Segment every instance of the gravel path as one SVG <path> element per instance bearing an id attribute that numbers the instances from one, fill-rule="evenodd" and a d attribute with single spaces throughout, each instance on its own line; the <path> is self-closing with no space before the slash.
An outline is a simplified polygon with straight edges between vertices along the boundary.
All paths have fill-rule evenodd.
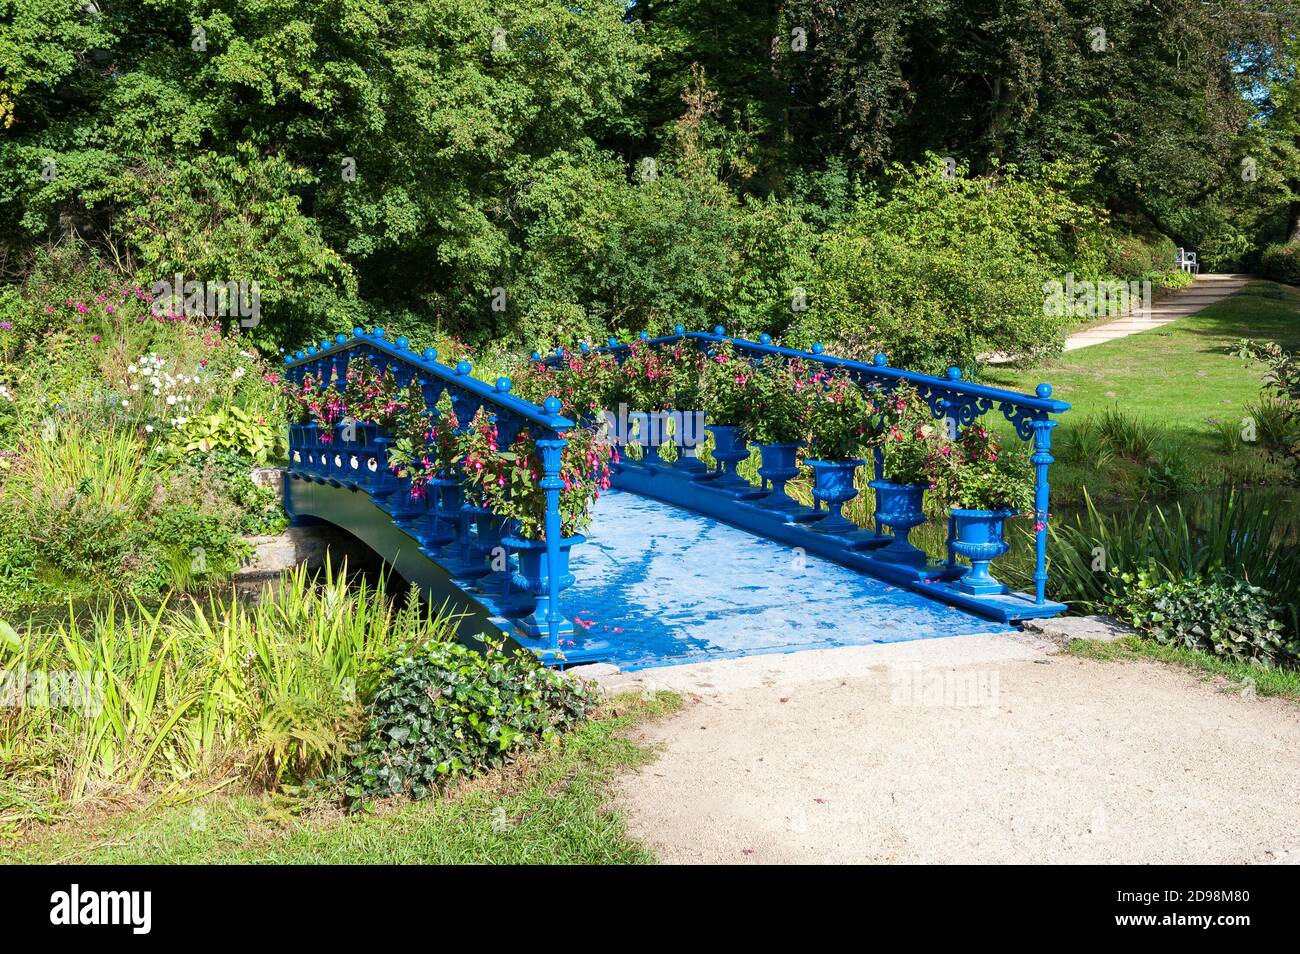
<path id="1" fill-rule="evenodd" d="M 660 759 L 620 781 L 616 798 L 634 834 L 650 845 L 664 862 L 840 862 L 983 863 L 1018 862 L 1231 863 L 1297 861 L 1300 852 L 1300 705 L 1219 689 L 1186 672 L 1146 662 L 1100 663 L 1057 654 L 1055 645 L 1033 636 L 1002 634 L 825 650 L 662 668 L 604 678 L 607 688 L 686 692 L 689 703 L 677 716 L 643 728 L 642 739 L 663 749 Z"/>

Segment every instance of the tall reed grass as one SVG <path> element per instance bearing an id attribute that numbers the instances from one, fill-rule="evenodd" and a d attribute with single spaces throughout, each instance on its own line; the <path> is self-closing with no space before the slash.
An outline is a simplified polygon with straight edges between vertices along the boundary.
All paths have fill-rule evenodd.
<path id="1" fill-rule="evenodd" d="M 298 568 L 250 606 L 230 595 L 152 609 L 139 605 L 112 605 L 83 621 L 70 612 L 67 621 L 50 629 L 20 632 L 0 642 L 0 672 L 9 674 L 0 714 L 0 823 L 50 817 L 87 798 L 121 798 L 137 791 L 241 776 L 274 789 L 336 768 L 362 725 L 361 700 L 389 655 L 423 641 L 455 639 L 460 617 L 447 610 L 422 607 L 412 595 L 403 606 L 394 606 L 383 580 L 373 585 L 327 566 L 318 577 Z M 81 673 L 89 694 L 69 700 L 50 673 Z"/>

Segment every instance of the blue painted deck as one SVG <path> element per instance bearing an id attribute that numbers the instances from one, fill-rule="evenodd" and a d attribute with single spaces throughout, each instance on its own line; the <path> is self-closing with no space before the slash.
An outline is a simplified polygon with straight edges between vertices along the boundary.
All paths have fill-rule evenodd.
<path id="1" fill-rule="evenodd" d="M 574 549 L 571 568 L 578 580 L 560 599 L 566 615 L 577 622 L 575 636 L 561 641 L 566 650 L 597 651 L 625 670 L 751 655 L 1013 630 L 811 554 L 801 557 L 786 545 L 644 496 L 612 490 L 598 501 L 586 543 Z"/>

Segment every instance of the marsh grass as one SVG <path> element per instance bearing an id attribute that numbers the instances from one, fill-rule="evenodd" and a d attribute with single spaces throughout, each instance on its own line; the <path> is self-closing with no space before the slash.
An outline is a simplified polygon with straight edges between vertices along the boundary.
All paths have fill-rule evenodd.
<path id="1" fill-rule="evenodd" d="M 383 578 L 373 584 L 327 566 L 318 577 L 300 567 L 250 607 L 228 592 L 201 602 L 186 599 L 154 608 L 113 602 L 83 618 L 70 611 L 67 620 L 48 628 L 28 627 L 0 646 L 0 671 L 24 675 L 18 706 L 11 697 L 0 711 L 0 825 L 51 817 L 89 800 L 129 799 L 144 788 L 200 786 L 232 775 L 274 790 L 335 768 L 361 724 L 360 699 L 384 654 L 418 641 L 456 638 L 460 617 L 446 609 L 423 608 L 412 594 L 404 605 L 394 606 Z M 41 673 L 83 673 L 93 696 L 70 705 Z"/>

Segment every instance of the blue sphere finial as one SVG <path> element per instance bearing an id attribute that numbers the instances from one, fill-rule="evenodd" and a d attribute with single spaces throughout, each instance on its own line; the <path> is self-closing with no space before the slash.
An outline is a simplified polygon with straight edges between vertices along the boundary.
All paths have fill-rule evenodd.
<path id="1" fill-rule="evenodd" d="M 372 333 L 374 337 L 380 339 L 384 338 L 385 333 L 385 329 L 381 326 L 374 328 Z"/>
<path id="2" fill-rule="evenodd" d="M 496 390 L 501 393 L 507 393 L 511 390 L 512 384 L 511 380 L 507 377 L 503 376 L 497 378 L 495 384 Z"/>
<path id="3" fill-rule="evenodd" d="M 535 362 L 541 361 L 541 355 L 539 351 L 535 350 L 531 352 L 531 360 Z"/>
<path id="4" fill-rule="evenodd" d="M 431 347 L 426 349 L 421 353 L 424 359 L 431 362 L 435 361 L 437 357 L 437 350 Z"/>
<path id="5" fill-rule="evenodd" d="M 346 335 L 342 333 L 338 333 L 335 337 L 335 341 L 340 344 L 345 343 L 347 339 Z"/>
<path id="6" fill-rule="evenodd" d="M 772 341 L 771 335 L 767 333 L 762 333 L 760 336 L 760 343 L 764 345 L 770 345 Z"/>
<path id="7" fill-rule="evenodd" d="M 544 399 L 542 407 L 548 414 L 557 415 L 561 412 L 563 405 L 560 399 L 554 396 L 550 396 Z"/>
<path id="8" fill-rule="evenodd" d="M 876 353 L 872 359 L 872 365 L 879 367 L 885 367 L 888 363 L 888 357 L 883 353 Z"/>
<path id="9" fill-rule="evenodd" d="M 1045 399 L 1049 398 L 1053 394 L 1053 389 L 1051 385 L 1047 383 L 1040 383 L 1035 390 L 1036 395 L 1040 398 Z"/>
<path id="10" fill-rule="evenodd" d="M 306 353 L 310 356 L 317 354 L 317 348 L 314 346 L 309 346 Z"/>
<path id="11" fill-rule="evenodd" d="M 409 349 L 409 339 L 405 336 L 399 336 L 395 343 L 397 348 L 404 350 Z"/>
<path id="12" fill-rule="evenodd" d="M 462 359 L 457 364 L 455 370 L 458 375 L 468 375 L 472 370 L 472 364 L 467 360 Z"/>
<path id="13" fill-rule="evenodd" d="M 333 342 L 329 338 L 323 339 L 320 345 L 320 350 L 324 351 L 330 348 Z"/>
<path id="14" fill-rule="evenodd" d="M 725 335 L 725 330 L 724 326 L 719 324 L 714 326 L 713 333 L 718 336 L 722 336 Z"/>
<path id="15" fill-rule="evenodd" d="M 285 355 L 283 359 L 283 364 L 289 364 L 293 360 L 291 356 Z"/>
<path id="16" fill-rule="evenodd" d="M 811 349 L 813 353 L 819 355 L 824 352 L 824 345 L 820 342 L 814 342 Z"/>
<path id="17" fill-rule="evenodd" d="M 579 343 L 579 348 L 580 352 L 585 355 L 589 353 L 591 349 L 589 343 L 584 341 Z"/>
<path id="18" fill-rule="evenodd" d="M 608 346 L 612 348 L 618 346 L 618 339 L 612 336 L 607 339 Z"/>
<path id="19" fill-rule="evenodd" d="M 674 334 L 681 335 L 685 333 L 685 329 L 684 325 L 679 323 L 674 326 Z"/>
<path id="20" fill-rule="evenodd" d="M 364 337 L 365 333 L 364 329 L 359 326 L 355 326 L 352 330 L 352 334 L 354 338 L 359 338 Z"/>
<path id="21" fill-rule="evenodd" d="M 949 367 L 946 372 L 947 379 L 953 381 L 957 381 L 961 379 L 962 371 L 956 367 Z"/>
<path id="22" fill-rule="evenodd" d="M 295 354 L 296 359 L 301 359 L 305 357 L 304 351 L 298 350 Z"/>
<path id="23" fill-rule="evenodd" d="M 554 350 L 554 355 L 561 357 L 564 355 L 564 350 L 562 346 L 557 346 Z"/>
<path id="24" fill-rule="evenodd" d="M 639 333 L 639 339 L 643 341 L 649 340 L 649 335 L 647 331 L 643 331 Z"/>

